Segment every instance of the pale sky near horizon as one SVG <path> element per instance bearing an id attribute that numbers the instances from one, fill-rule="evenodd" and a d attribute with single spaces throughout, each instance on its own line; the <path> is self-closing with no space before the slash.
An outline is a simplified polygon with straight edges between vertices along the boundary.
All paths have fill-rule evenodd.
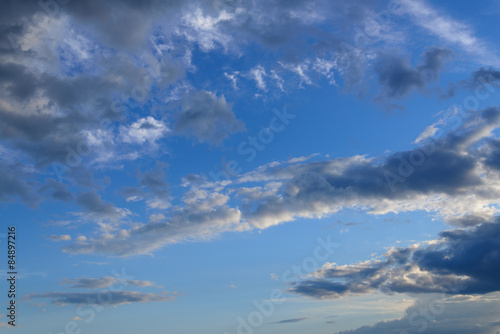
<path id="1" fill-rule="evenodd" d="M 0 287 L 0 332 L 25 334 L 38 333 L 148 333 L 293 334 L 464 333 L 500 334 L 500 219 L 500 114 L 499 3 L 493 0 L 463 1 L 397 0 L 386 1 L 288 0 L 145 0 L 80 0 L 0 1 L 0 272 L 3 278 Z M 7 316 L 8 297 L 7 236 L 9 227 L 16 227 L 16 327 Z"/>

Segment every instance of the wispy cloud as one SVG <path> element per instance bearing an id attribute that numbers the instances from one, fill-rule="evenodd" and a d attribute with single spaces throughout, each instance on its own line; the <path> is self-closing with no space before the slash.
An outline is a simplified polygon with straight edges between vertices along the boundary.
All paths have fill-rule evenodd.
<path id="1" fill-rule="evenodd" d="M 476 36 L 472 28 L 468 25 L 441 13 L 429 5 L 423 0 L 401 0 L 404 9 L 414 20 L 417 24 L 432 34 L 447 42 L 457 46 L 472 55 L 479 57 L 480 61 L 485 65 L 498 66 L 500 62 L 495 52 Z"/>

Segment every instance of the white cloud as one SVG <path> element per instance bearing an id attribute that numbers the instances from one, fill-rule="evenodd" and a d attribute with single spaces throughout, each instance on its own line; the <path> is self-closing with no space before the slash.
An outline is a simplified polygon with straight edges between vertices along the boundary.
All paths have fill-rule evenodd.
<path id="1" fill-rule="evenodd" d="M 150 116 L 148 116 L 138 120 L 134 123 L 127 127 L 121 126 L 120 130 L 122 141 L 126 143 L 130 143 L 143 144 L 146 142 L 153 144 L 158 140 L 164 137 L 164 135 L 170 131 L 164 122 L 157 120 Z"/>

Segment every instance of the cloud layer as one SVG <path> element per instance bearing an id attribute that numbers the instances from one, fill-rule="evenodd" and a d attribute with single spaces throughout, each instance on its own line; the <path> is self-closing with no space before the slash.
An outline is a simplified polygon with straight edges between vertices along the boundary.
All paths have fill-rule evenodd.
<path id="1" fill-rule="evenodd" d="M 339 266 L 333 263 L 327 263 L 319 270 L 313 273 L 314 278 L 305 280 L 289 291 L 296 293 L 322 299 L 327 298 L 338 298 L 344 295 L 370 293 L 379 290 L 388 293 L 434 293 L 457 294 L 483 294 L 500 291 L 500 286 L 497 279 L 500 270 L 494 264 L 499 260 L 500 248 L 500 221 L 496 220 L 492 222 L 482 224 L 470 230 L 459 229 L 441 232 L 440 239 L 434 240 L 406 248 L 393 248 L 385 254 L 382 260 L 372 260 L 350 265 Z"/>
<path id="2" fill-rule="evenodd" d="M 299 218 L 323 217 L 348 208 L 361 208 L 365 213 L 379 215 L 391 212 L 428 211 L 451 224 L 462 226 L 474 226 L 490 220 L 497 211 L 499 189 L 498 178 L 499 174 L 497 140 L 491 133 L 500 125 L 500 109 L 488 108 L 464 118 L 462 125 L 447 134 L 441 131 L 432 138 L 428 138 L 415 149 L 372 158 L 359 156 L 312 161 L 306 159 L 293 159 L 288 162 L 273 162 L 230 180 L 216 181 L 207 179 L 203 176 L 191 177 L 185 180 L 186 191 L 180 204 L 173 207 L 171 213 L 164 218 L 147 224 L 138 224 L 132 228 L 104 234 L 65 246 L 64 251 L 72 253 L 96 253 L 119 256 L 148 253 L 167 244 L 192 240 L 206 240 L 227 231 L 245 231 L 251 229 L 263 229 Z"/>

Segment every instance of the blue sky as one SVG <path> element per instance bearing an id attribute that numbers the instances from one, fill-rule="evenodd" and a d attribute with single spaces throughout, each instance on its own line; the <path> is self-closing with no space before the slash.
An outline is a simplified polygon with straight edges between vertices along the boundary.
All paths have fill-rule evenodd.
<path id="1" fill-rule="evenodd" d="M 493 0 L 469 1 L 390 0 L 386 1 L 187 0 L 109 1 L 0 1 L 0 242 L 5 246 L 8 226 L 17 227 L 17 326 L 10 326 L 8 317 L 0 314 L 0 329 L 20 333 L 185 333 L 337 333 L 344 334 L 407 333 L 498 333 L 500 228 L 500 144 L 498 129 L 500 122 L 499 4 Z M 6 252 L 0 272 L 6 278 Z M 2 293 L 1 305 L 8 306 L 6 293 Z M 5 278 L 0 286 L 6 292 L 8 288 Z"/>

